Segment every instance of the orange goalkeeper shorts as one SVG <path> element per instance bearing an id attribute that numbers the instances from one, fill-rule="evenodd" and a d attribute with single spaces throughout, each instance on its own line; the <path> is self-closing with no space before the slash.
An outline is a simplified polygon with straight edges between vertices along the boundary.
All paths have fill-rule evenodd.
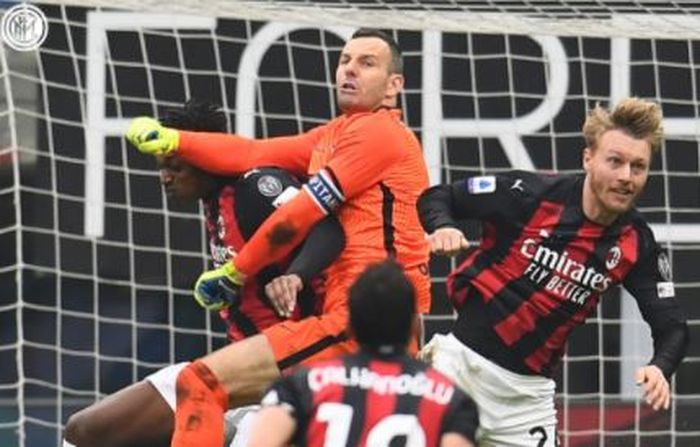
<path id="1" fill-rule="evenodd" d="M 318 316 L 310 316 L 298 321 L 283 321 L 261 331 L 267 338 L 273 351 L 276 362 L 280 370 L 297 365 L 333 358 L 358 351 L 358 345 L 354 340 L 349 338 L 346 331 L 349 319 L 347 305 L 333 306 L 328 312 Z M 327 291 L 326 301 L 336 302 L 336 298 L 347 302 L 348 288 L 335 288 Z M 419 334 L 412 338 L 408 348 L 408 354 L 415 355 L 418 351 L 418 344 Z"/>
<path id="2" fill-rule="evenodd" d="M 336 357 L 357 351 L 358 346 L 356 342 L 348 337 L 346 331 L 348 319 L 347 311 L 339 310 L 317 316 L 311 316 L 298 321 L 283 321 L 263 330 L 273 351 L 275 359 L 280 370 L 300 364 Z"/>

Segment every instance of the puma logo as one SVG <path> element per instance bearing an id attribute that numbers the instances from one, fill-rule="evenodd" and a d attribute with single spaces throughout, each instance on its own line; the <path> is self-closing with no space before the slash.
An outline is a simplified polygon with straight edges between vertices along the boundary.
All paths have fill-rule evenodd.
<path id="1" fill-rule="evenodd" d="M 517 179 L 516 179 L 512 186 L 509 188 L 512 190 L 516 190 L 522 192 L 524 192 L 524 189 L 522 185 L 523 180 L 519 178 Z"/>

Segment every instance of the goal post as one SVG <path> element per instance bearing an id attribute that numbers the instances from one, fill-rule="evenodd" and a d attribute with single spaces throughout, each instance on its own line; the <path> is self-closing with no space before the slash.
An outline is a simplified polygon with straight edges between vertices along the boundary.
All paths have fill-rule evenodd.
<path id="1" fill-rule="evenodd" d="M 225 343 L 220 320 L 202 311 L 191 298 L 192 283 L 209 262 L 200 207 L 168 201 L 161 190 L 153 160 L 129 147 L 121 135 L 129 119 L 139 115 L 159 116 L 191 97 L 218 102 L 226 110 L 230 130 L 256 138 L 302 132 L 338 115 L 333 89 L 335 65 L 344 42 L 359 25 L 390 29 L 403 49 L 407 80 L 401 102 L 405 120 L 421 139 L 433 183 L 454 181 L 468 174 L 522 169 L 573 173 L 581 171 L 581 126 L 586 112 L 598 102 L 609 105 L 630 94 L 655 100 L 662 105 L 667 138 L 660 155 L 654 160 L 647 190 L 638 206 L 671 256 L 678 297 L 688 313 L 693 339 L 700 338 L 700 269 L 700 111 L 699 107 L 700 7 L 693 2 L 449 0 L 234 1 L 75 0 L 38 3 L 50 22 L 48 38 L 38 50 L 24 53 L 0 45 L 0 429 L 0 445 L 59 445 L 62 428 L 71 413 L 167 364 L 196 357 Z M 573 335 L 558 381 L 559 428 L 565 445 L 693 445 L 700 436 L 700 352 L 694 344 L 674 380 L 672 409 L 654 414 L 642 403 L 629 371 L 648 360 L 647 342 L 639 340 L 640 321 L 633 300 L 615 291 L 604 297 L 595 315 Z M 456 261 L 435 258 L 431 263 L 434 303 L 425 325 L 427 334 L 446 330 L 454 316 L 445 296 L 444 279 Z M 469 239 L 478 240 L 478 228 L 471 226 Z"/>

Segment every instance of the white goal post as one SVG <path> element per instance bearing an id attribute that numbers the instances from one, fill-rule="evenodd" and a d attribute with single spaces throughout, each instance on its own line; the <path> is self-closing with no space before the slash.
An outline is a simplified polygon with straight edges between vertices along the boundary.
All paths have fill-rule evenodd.
<path id="1" fill-rule="evenodd" d="M 598 102 L 611 105 L 630 94 L 656 100 L 663 106 L 667 139 L 653 166 L 647 191 L 638 206 L 671 256 L 679 299 L 688 311 L 692 337 L 700 338 L 700 269 L 700 107 L 700 4 L 690 1 L 407 0 L 235 1 L 78 0 L 41 2 L 51 28 L 46 42 L 37 51 L 22 53 L 0 45 L 0 373 L 0 445 L 57 445 L 69 414 L 167 364 L 200 355 L 224 343 L 218 317 L 203 313 L 190 298 L 191 283 L 209 260 L 199 207 L 168 202 L 160 188 L 154 163 L 128 147 L 122 136 L 128 119 L 141 114 L 156 116 L 192 97 L 219 102 L 226 112 L 232 132 L 261 137 L 304 131 L 337 115 L 333 87 L 334 68 L 342 44 L 358 26 L 372 26 L 392 31 L 404 52 L 407 82 L 401 101 L 406 123 L 420 136 L 433 183 L 452 181 L 470 173 L 502 171 L 513 168 L 579 173 L 582 144 L 580 129 L 585 113 Z M 649 341 L 631 298 L 610 293 L 586 325 L 574 333 L 558 381 L 559 426 L 565 445 L 693 445 L 700 437 L 700 351 L 694 346 L 674 379 L 672 410 L 653 415 L 640 400 L 630 372 L 648 360 Z M 425 326 L 428 333 L 445 330 L 454 316 L 445 299 L 444 280 L 455 262 L 436 258 L 431 264 L 435 304 Z"/>

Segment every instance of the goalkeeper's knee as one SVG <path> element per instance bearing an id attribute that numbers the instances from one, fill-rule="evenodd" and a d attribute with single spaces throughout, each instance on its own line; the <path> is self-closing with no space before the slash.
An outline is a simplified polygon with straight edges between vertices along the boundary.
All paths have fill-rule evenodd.
<path id="1" fill-rule="evenodd" d="M 210 402 L 221 408 L 223 418 L 223 413 L 228 407 L 228 396 L 218 379 L 208 366 L 199 360 L 188 365 L 179 373 L 176 383 L 177 405 L 178 409 L 182 405 L 186 405 L 188 401 L 200 401 Z"/>

